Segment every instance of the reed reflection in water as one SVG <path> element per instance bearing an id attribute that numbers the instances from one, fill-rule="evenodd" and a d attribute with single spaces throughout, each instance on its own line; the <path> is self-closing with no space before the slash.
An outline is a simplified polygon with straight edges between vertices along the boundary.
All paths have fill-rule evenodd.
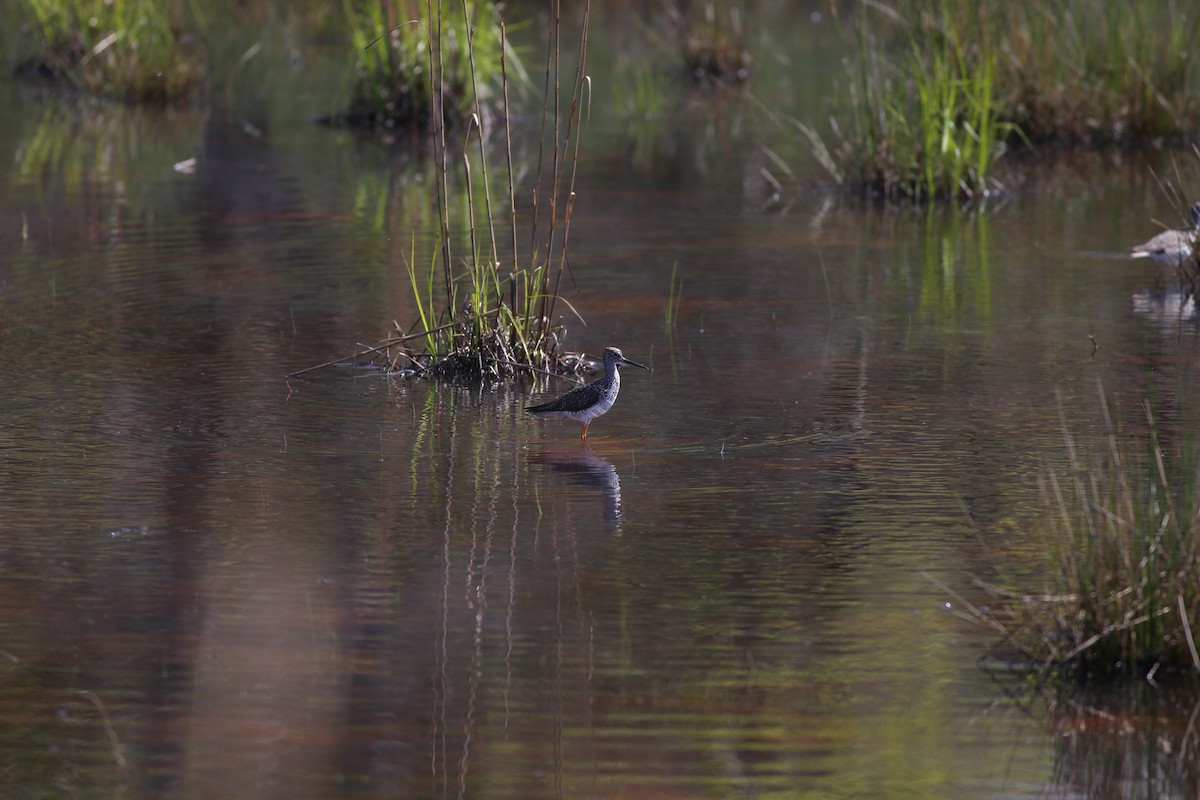
<path id="1" fill-rule="evenodd" d="M 469 796 L 486 786 L 508 785 L 524 796 L 565 796 L 581 780 L 595 780 L 591 741 L 596 700 L 594 615 L 589 584 L 612 534 L 619 531 L 623 515 L 616 458 L 575 444 L 528 445 L 535 426 L 517 413 L 523 398 L 417 386 L 400 386 L 403 399 L 395 406 L 403 424 L 386 436 L 381 477 L 384 514 L 368 583 L 353 574 L 347 609 L 356 615 L 347 662 L 351 669 L 347 753 L 355 754 L 345 773 L 364 785 L 403 787 L 411 791 Z M 416 414 L 410 425 L 402 420 L 410 409 Z"/>

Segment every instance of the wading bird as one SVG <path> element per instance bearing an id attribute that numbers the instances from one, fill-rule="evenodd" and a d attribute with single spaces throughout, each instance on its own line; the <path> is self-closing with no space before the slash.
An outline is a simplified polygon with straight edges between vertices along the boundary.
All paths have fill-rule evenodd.
<path id="1" fill-rule="evenodd" d="M 615 403 L 620 387 L 619 367 L 624 364 L 649 370 L 649 368 L 625 358 L 618 348 L 606 347 L 603 357 L 605 375 L 591 384 L 575 388 L 554 400 L 538 405 L 525 407 L 527 412 L 551 418 L 574 420 L 582 424 L 581 442 L 586 442 L 590 422 L 608 411 Z"/>
<path id="2" fill-rule="evenodd" d="M 1193 228 L 1167 230 L 1155 236 L 1146 242 L 1132 248 L 1130 254 L 1134 258 L 1142 258 L 1146 257 L 1178 267 L 1193 254 L 1193 246 L 1200 232 L 1200 202 L 1191 205 L 1190 214 Z"/>

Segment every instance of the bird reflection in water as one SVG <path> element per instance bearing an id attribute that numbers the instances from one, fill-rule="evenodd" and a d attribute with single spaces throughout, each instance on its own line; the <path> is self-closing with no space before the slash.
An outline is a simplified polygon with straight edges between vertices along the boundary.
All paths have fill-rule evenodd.
<path id="1" fill-rule="evenodd" d="M 608 459 L 586 447 L 582 449 L 546 449 L 532 450 L 527 458 L 530 462 L 546 466 L 555 473 L 565 476 L 569 484 L 585 490 L 596 490 L 603 500 L 605 520 L 619 525 L 622 519 L 622 503 L 619 477 L 615 466 Z M 575 492 L 580 496 L 584 492 Z"/>
<path id="2" fill-rule="evenodd" d="M 1132 307 L 1135 314 L 1143 315 L 1162 326 L 1168 328 L 1187 323 L 1194 323 L 1197 318 L 1195 294 L 1191 289 L 1167 288 L 1165 289 L 1147 289 L 1134 293 L 1132 297 Z"/>

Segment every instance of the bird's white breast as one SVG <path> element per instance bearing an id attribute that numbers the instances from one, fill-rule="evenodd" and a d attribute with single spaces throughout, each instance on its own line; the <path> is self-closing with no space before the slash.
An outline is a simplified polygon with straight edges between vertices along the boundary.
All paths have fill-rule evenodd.
<path id="1" fill-rule="evenodd" d="M 614 373 L 612 384 L 611 391 L 596 404 L 587 410 L 586 417 L 581 421 L 589 422 L 607 412 L 614 405 L 620 385 L 620 375 L 619 370 Z"/>

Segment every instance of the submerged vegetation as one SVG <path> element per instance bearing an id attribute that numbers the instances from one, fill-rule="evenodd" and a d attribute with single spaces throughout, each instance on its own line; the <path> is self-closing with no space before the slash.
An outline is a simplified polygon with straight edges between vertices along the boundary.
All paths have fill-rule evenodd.
<path id="1" fill-rule="evenodd" d="M 1182 141 L 1197 131 L 1197 67 L 1189 56 L 1200 16 L 1176 4 L 1117 5 L 1098 0 L 1072 0 L 1058 4 L 950 1 L 931 4 L 900 0 L 893 6 L 864 2 L 843 29 L 851 32 L 858 57 L 851 62 L 847 96 L 824 133 L 807 124 L 799 125 L 823 164 L 836 181 L 876 195 L 919 198 L 976 196 L 996 187 L 994 164 L 1009 145 L 1039 143 L 1138 146 Z"/>
<path id="2" fill-rule="evenodd" d="M 1116 426 L 1105 403 L 1106 443 L 1093 465 L 1070 434 L 1064 434 L 1069 458 L 1065 475 L 1048 470 L 1043 479 L 1052 584 L 1040 595 L 1017 594 L 987 586 L 1001 601 L 999 613 L 989 618 L 1018 647 L 1045 666 L 1067 669 L 1080 676 L 1164 674 L 1180 670 L 1200 672 L 1196 638 L 1200 628 L 1200 451 L 1193 442 L 1166 446 L 1151 414 L 1146 408 L 1147 432 L 1137 437 Z"/>
<path id="3" fill-rule="evenodd" d="M 16 68 L 19 74 L 66 84 L 75 90 L 130 102 L 174 103 L 191 99 L 201 88 L 205 74 L 204 62 L 186 37 L 179 32 L 184 13 L 180 3 L 170 0 L 21 0 L 30 51 Z"/>

